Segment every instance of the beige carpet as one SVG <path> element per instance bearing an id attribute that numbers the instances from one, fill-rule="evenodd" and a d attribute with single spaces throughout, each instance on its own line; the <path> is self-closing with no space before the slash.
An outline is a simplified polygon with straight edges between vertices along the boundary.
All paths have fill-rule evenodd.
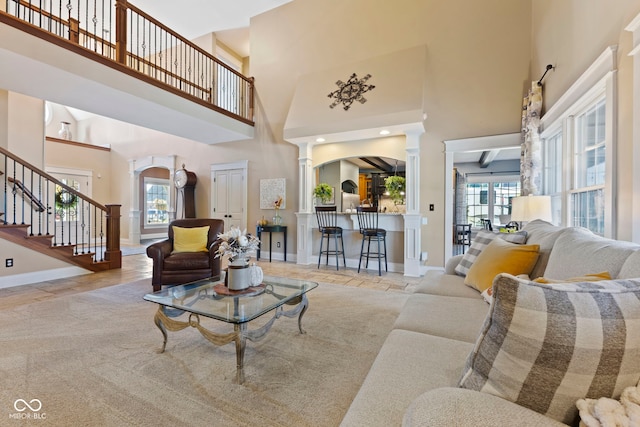
<path id="1" fill-rule="evenodd" d="M 261 342 L 248 342 L 245 357 L 245 385 L 235 385 L 235 348 L 233 344 L 217 347 L 207 341 L 193 328 L 170 334 L 165 354 L 158 353 L 163 337 L 152 321 L 157 305 L 141 298 L 151 288 L 149 279 L 140 281 L 0 311 L 0 425 L 87 426 L 337 426 L 341 421 L 406 299 L 404 294 L 323 284 L 309 293 L 310 308 L 302 319 L 307 335 L 298 334 L 296 319 L 280 318 Z M 15 410 L 14 403 L 19 399 L 29 402 L 37 398 L 43 406 L 38 412 Z M 218 331 L 231 331 L 231 326 L 205 318 L 205 326 Z M 35 414 L 47 420 L 16 420 L 16 416 L 24 417 Z M 26 409 L 19 401 L 17 409 Z"/>

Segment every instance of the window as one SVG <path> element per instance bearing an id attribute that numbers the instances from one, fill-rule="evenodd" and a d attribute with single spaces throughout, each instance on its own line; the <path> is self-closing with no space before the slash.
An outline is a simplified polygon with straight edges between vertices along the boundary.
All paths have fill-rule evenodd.
<path id="1" fill-rule="evenodd" d="M 519 178 L 515 177 L 511 178 L 507 181 L 483 182 L 469 182 L 466 186 L 467 217 L 466 222 L 477 228 L 482 227 L 482 219 L 487 219 L 491 220 L 492 224 L 502 224 L 501 215 L 510 215 L 511 209 L 511 199 L 520 195 L 521 189 Z M 479 181 L 483 178 L 477 178 Z"/>
<path id="2" fill-rule="evenodd" d="M 554 222 L 559 225 L 585 227 L 597 234 L 612 238 L 616 238 L 615 209 L 615 183 L 613 177 L 615 154 L 615 112 L 616 98 L 615 49 L 609 48 L 596 61 L 548 111 L 541 119 L 543 193 L 551 196 Z"/>
<path id="3" fill-rule="evenodd" d="M 563 161 L 562 151 L 563 149 L 563 136 L 561 130 L 546 139 L 542 140 L 542 194 L 551 196 L 551 201 L 553 224 L 559 224 L 562 222 L 562 195 Z"/>
<path id="4" fill-rule="evenodd" d="M 571 215 L 574 226 L 582 226 L 600 235 L 604 235 L 604 222 L 605 210 L 604 195 L 606 147 L 605 130 L 606 125 L 605 116 L 605 101 L 601 100 L 575 119 L 574 166 L 573 170 L 574 176 L 571 194 Z"/>
<path id="5" fill-rule="evenodd" d="M 144 200 L 146 201 L 145 206 L 145 227 L 150 226 L 159 226 L 169 224 L 169 219 L 168 210 L 170 185 L 168 180 L 153 178 L 144 178 Z"/>

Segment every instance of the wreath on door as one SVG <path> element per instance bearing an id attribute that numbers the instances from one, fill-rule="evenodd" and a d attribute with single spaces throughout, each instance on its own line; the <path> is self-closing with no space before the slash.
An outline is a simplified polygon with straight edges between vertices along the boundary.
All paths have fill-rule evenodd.
<path id="1" fill-rule="evenodd" d="M 60 186 L 56 184 L 55 201 L 56 210 L 72 210 L 76 208 L 78 200 L 78 196 L 74 193 L 72 193 Z"/>

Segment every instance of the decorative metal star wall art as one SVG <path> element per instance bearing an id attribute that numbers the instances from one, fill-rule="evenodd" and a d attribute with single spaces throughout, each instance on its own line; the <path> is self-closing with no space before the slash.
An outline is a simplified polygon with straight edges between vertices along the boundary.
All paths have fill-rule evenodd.
<path id="1" fill-rule="evenodd" d="M 349 110 L 353 102 L 357 101 L 363 104 L 368 100 L 361 95 L 375 88 L 375 86 L 366 84 L 366 83 L 371 76 L 369 73 L 360 79 L 357 78 L 357 74 L 353 73 L 346 83 L 340 80 L 336 82 L 338 89 L 328 94 L 328 98 L 335 98 L 330 107 L 332 109 L 342 102 L 345 111 Z"/>

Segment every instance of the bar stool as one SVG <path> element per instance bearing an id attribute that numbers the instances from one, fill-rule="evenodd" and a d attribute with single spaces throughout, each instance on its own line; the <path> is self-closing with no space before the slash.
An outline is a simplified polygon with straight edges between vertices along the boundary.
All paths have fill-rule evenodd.
<path id="1" fill-rule="evenodd" d="M 382 229 L 378 227 L 378 213 L 376 207 L 357 207 L 357 215 L 359 224 L 360 232 L 363 236 L 362 240 L 360 257 L 359 261 L 358 272 L 360 272 L 362 258 L 366 256 L 366 261 L 365 268 L 368 268 L 368 264 L 369 258 L 378 258 L 378 264 L 379 276 L 381 276 L 381 265 L 383 257 L 385 264 L 385 271 L 388 271 L 387 264 L 386 235 L 386 230 Z M 377 252 L 371 252 L 370 246 L 372 240 L 377 243 Z M 365 254 L 364 248 L 365 240 L 367 241 L 367 249 Z M 381 251 L 381 241 L 383 245 L 384 252 Z"/>
<path id="2" fill-rule="evenodd" d="M 342 254 L 344 264 L 346 269 L 346 261 L 344 252 L 343 235 L 343 231 L 342 227 L 337 226 L 337 206 L 316 206 L 315 208 L 317 221 L 321 235 L 321 240 L 318 264 L 318 269 L 320 265 L 322 254 L 326 254 L 326 264 L 328 265 L 329 254 L 336 256 L 336 269 L 339 270 L 339 262 L 338 255 Z M 330 250 L 330 243 L 332 236 L 335 243 L 335 250 Z M 326 236 L 327 244 L 326 250 L 323 251 L 323 243 Z M 338 239 L 340 239 L 340 243 L 341 251 L 338 247 Z"/>

